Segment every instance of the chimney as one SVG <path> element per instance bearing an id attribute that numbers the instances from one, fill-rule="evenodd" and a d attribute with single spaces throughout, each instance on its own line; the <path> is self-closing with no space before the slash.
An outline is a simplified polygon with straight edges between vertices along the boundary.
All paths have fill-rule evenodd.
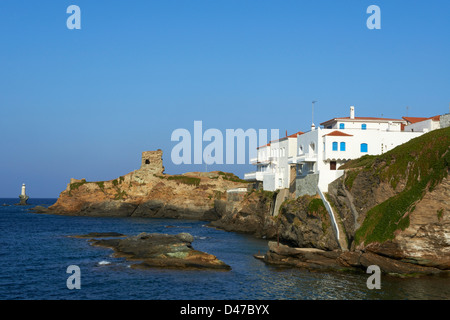
<path id="1" fill-rule="evenodd" d="M 351 106 L 350 109 L 350 119 L 355 119 L 355 113 L 354 106 Z"/>

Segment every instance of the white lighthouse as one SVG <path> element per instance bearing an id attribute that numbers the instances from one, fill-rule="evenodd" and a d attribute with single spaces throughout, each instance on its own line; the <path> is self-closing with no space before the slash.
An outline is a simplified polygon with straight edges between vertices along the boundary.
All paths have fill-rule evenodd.
<path id="1" fill-rule="evenodd" d="M 29 198 L 26 194 L 26 187 L 24 183 L 23 182 L 21 190 L 21 194 L 19 195 L 20 203 L 17 205 L 28 205 L 27 202 L 27 201 Z"/>

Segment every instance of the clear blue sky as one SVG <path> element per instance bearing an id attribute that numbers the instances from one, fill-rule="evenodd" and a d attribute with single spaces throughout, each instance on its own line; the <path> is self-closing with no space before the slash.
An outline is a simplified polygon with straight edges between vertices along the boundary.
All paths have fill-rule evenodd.
<path id="1" fill-rule="evenodd" d="M 194 120 L 202 120 L 204 129 L 275 128 L 291 133 L 308 130 L 311 123 L 311 100 L 318 100 L 314 116 L 316 124 L 337 116 L 348 116 L 350 105 L 356 105 L 356 116 L 382 116 L 396 118 L 406 115 L 406 106 L 410 106 L 408 116 L 432 116 L 448 112 L 450 100 L 450 1 L 339 0 L 319 1 L 284 0 L 154 0 L 142 1 L 42 0 L 38 1 L 0 0 L 0 197 L 18 197 L 22 183 L 26 182 L 30 197 L 57 197 L 72 177 L 93 181 L 114 179 L 139 167 L 141 151 L 163 148 L 166 172 L 171 174 L 205 170 L 204 165 L 176 166 L 170 162 L 170 151 L 176 143 L 170 140 L 172 131 L 178 128 L 192 130 Z M 68 30 L 66 8 L 72 3 L 81 7 L 81 30 Z M 372 4 L 381 7 L 381 30 L 368 30 L 366 8 Z M 213 166 L 207 169 L 232 171 L 240 176 L 253 168 L 249 165 Z"/>

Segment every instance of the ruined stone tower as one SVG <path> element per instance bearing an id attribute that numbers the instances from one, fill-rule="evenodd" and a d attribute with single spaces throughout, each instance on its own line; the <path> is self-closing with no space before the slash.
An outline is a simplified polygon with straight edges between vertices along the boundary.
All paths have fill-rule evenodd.
<path id="1" fill-rule="evenodd" d="M 140 170 L 144 170 L 154 174 L 163 174 L 164 170 L 162 155 L 163 153 L 161 149 L 156 150 L 158 151 L 146 151 L 142 152 L 142 159 L 141 166 Z"/>

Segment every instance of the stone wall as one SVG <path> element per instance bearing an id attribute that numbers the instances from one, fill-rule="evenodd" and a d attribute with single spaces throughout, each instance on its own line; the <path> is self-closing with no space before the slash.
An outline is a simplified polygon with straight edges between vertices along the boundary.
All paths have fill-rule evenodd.
<path id="1" fill-rule="evenodd" d="M 141 170 L 145 170 L 150 172 L 154 174 L 163 174 L 164 170 L 162 155 L 163 154 L 162 150 L 158 149 L 157 151 L 148 151 L 142 152 L 142 155 Z"/>
<path id="2" fill-rule="evenodd" d="M 440 128 L 443 128 L 450 127 L 450 114 L 444 114 L 446 115 L 441 115 L 440 118 Z"/>
<path id="3" fill-rule="evenodd" d="M 319 180 L 319 174 L 307 174 L 309 175 L 298 177 L 297 176 L 296 183 L 296 197 L 302 196 L 304 195 L 308 195 L 312 196 L 317 194 L 317 188 Z"/>

